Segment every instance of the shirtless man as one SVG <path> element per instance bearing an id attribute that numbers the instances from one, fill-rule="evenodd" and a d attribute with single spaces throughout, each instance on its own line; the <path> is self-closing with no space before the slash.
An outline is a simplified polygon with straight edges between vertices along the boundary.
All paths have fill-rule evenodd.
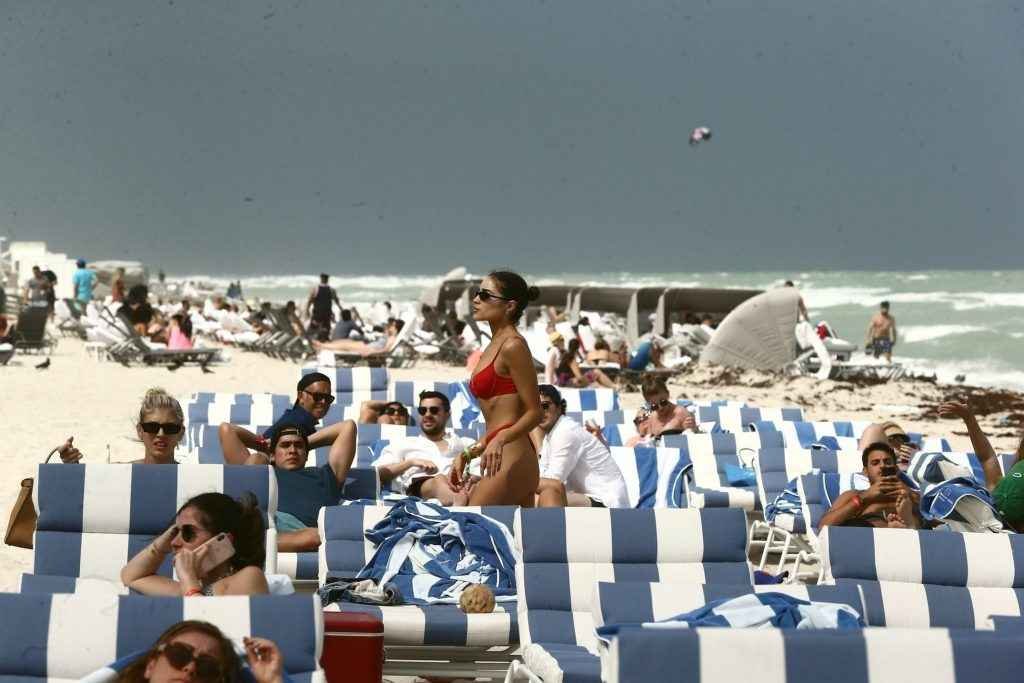
<path id="1" fill-rule="evenodd" d="M 863 471 L 871 484 L 868 489 L 857 491 L 849 491 L 842 493 L 820 522 L 820 527 L 833 526 L 868 526 L 880 528 L 922 528 L 921 519 L 911 490 L 899 479 L 895 452 L 887 443 L 879 442 L 868 446 L 862 453 Z"/>
<path id="2" fill-rule="evenodd" d="M 896 322 L 894 317 L 889 314 L 889 301 L 882 301 L 878 312 L 872 317 L 867 330 L 865 347 L 872 352 L 876 359 L 882 354 L 888 363 L 892 363 L 892 349 L 897 339 Z"/>
<path id="3" fill-rule="evenodd" d="M 695 432 L 699 431 L 694 415 L 683 406 L 678 405 L 672 402 L 664 379 L 657 377 L 653 377 L 645 380 L 642 385 L 642 394 L 646 403 L 645 407 L 649 412 L 641 434 L 638 424 L 638 434 L 630 439 L 626 445 L 631 447 L 650 439 L 659 437 L 666 432 L 678 432 L 689 430 Z"/>

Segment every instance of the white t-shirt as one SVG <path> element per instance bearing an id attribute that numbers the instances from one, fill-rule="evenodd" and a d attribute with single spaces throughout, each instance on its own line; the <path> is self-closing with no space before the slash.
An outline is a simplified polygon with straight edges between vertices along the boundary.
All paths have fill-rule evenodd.
<path id="1" fill-rule="evenodd" d="M 540 456 L 540 477 L 560 480 L 565 485 L 568 492 L 580 493 L 599 501 L 609 508 L 620 508 L 629 507 L 626 483 L 608 448 L 573 420 L 562 416 L 543 438 Z"/>
<path id="2" fill-rule="evenodd" d="M 380 455 L 373 465 L 375 467 L 400 463 L 407 459 L 420 458 L 432 461 L 437 466 L 437 472 L 429 474 L 419 467 L 411 467 L 393 480 L 391 487 L 405 493 L 414 481 L 431 477 L 436 474 L 449 475 L 455 457 L 473 444 L 473 440 L 449 433 L 445 434 L 444 440 L 439 442 L 432 441 L 422 434 L 393 440 L 382 450 Z M 446 445 L 448 450 L 441 451 Z"/>

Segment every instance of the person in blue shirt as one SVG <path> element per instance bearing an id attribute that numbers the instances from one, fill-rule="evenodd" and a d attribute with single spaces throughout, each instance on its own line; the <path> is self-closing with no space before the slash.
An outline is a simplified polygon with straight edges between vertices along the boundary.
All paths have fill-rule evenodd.
<path id="1" fill-rule="evenodd" d="M 661 347 L 661 343 L 659 339 L 653 337 L 640 343 L 628 364 L 628 369 L 636 371 L 642 371 L 647 369 L 648 364 L 653 364 L 655 369 L 660 369 L 664 367 L 661 362 L 662 351 Z"/>
<path id="2" fill-rule="evenodd" d="M 72 279 L 76 299 L 83 303 L 87 303 L 92 300 L 94 288 L 97 282 L 97 277 L 95 272 L 86 268 L 86 261 L 83 259 L 78 259 L 76 263 L 77 269 L 74 273 Z"/>

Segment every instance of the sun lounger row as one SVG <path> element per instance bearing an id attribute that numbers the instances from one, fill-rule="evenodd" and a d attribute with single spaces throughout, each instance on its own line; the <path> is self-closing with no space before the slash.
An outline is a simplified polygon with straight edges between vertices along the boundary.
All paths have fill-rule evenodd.
<path id="1" fill-rule="evenodd" d="M 122 658 L 150 649 L 163 631 L 180 621 L 194 619 L 213 623 L 229 638 L 240 643 L 243 637 L 256 636 L 273 640 L 282 652 L 285 673 L 296 682 L 321 682 L 326 680 L 320 661 L 323 653 L 323 620 L 319 600 L 309 595 L 278 596 L 169 598 L 88 593 L 72 595 L 0 594 L 0 681 L 79 681 Z"/>

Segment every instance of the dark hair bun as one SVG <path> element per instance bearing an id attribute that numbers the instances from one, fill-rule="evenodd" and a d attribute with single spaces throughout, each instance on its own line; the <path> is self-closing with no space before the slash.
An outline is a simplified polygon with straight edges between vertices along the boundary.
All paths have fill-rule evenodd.
<path id="1" fill-rule="evenodd" d="M 540 291 L 538 287 L 534 286 L 530 286 L 527 290 L 527 301 L 534 301 L 538 299 L 540 295 Z"/>

